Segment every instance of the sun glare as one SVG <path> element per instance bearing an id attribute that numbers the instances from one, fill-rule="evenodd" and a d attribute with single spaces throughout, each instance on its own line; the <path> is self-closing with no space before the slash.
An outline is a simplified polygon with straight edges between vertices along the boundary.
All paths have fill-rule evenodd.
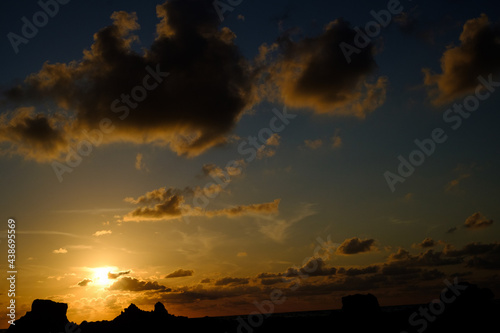
<path id="1" fill-rule="evenodd" d="M 95 285 L 99 285 L 101 286 L 106 285 L 110 283 L 110 279 L 108 277 L 108 273 L 113 271 L 114 267 L 96 267 L 98 268 L 93 268 L 93 275 L 92 280 Z"/>

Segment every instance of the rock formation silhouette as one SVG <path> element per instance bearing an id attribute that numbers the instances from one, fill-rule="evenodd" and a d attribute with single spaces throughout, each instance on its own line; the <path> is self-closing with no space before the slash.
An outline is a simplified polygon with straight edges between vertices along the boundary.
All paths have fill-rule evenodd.
<path id="1" fill-rule="evenodd" d="M 31 311 L 26 312 L 24 316 L 15 321 L 15 325 L 11 325 L 8 330 L 8 332 L 20 332 L 24 333 L 31 332 L 51 332 L 56 333 L 61 332 L 65 332 L 65 328 L 69 321 L 66 315 L 68 307 L 67 303 L 60 303 L 48 300 L 35 299 L 32 304 Z"/>
<path id="2" fill-rule="evenodd" d="M 186 332 L 268 333 L 285 332 L 291 333 L 298 332 L 360 332 L 364 333 L 377 332 L 394 333 L 409 332 L 431 333 L 454 332 L 495 332 L 499 330 L 500 305 L 490 290 L 465 282 L 461 282 L 443 290 L 434 301 L 424 304 L 385 308 L 381 307 L 376 297 L 371 294 L 361 294 L 349 295 L 342 298 L 342 310 L 330 310 L 292 313 L 254 314 L 238 316 L 222 317 L 187 318 L 170 314 L 161 302 L 156 303 L 153 311 L 145 311 L 132 304 L 122 311 L 115 319 L 108 321 L 89 322 L 85 321 L 78 325 L 71 323 L 66 316 L 68 304 L 38 299 L 33 301 L 31 310 L 9 327 L 8 333 L 91 333 Z"/>

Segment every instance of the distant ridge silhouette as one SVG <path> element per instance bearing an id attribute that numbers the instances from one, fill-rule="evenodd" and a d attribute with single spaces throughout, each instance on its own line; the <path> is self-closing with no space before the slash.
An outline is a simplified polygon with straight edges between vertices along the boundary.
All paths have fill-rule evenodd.
<path id="1" fill-rule="evenodd" d="M 68 304 L 38 299 L 33 301 L 31 310 L 9 327 L 8 333 L 20 332 L 25 333 L 112 333 L 167 332 L 171 333 L 184 332 L 222 333 L 287 332 L 311 333 L 316 332 L 360 332 L 364 333 L 377 332 L 393 333 L 409 332 L 432 333 L 455 332 L 459 333 L 480 332 L 500 332 L 500 304 L 493 301 L 494 295 L 490 290 L 465 282 L 461 282 L 443 292 L 438 296 L 450 301 L 441 308 L 434 303 L 400 307 L 391 307 L 391 311 L 381 308 L 376 297 L 371 294 L 361 294 L 349 295 L 342 298 L 342 310 L 320 311 L 293 313 L 279 313 L 257 317 L 253 317 L 253 321 L 249 321 L 247 316 L 190 318 L 169 314 L 162 302 L 156 303 L 153 311 L 145 311 L 132 304 L 111 321 L 83 322 L 79 325 L 70 322 L 66 316 Z M 256 318 L 260 318 L 257 323 Z"/>

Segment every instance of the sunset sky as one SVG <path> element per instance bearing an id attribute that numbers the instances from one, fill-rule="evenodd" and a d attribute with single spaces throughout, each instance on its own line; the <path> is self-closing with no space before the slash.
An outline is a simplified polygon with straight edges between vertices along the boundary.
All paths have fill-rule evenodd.
<path id="1" fill-rule="evenodd" d="M 280 312 L 340 308 L 342 295 L 372 292 L 383 305 L 431 302 L 453 277 L 492 289 L 499 298 L 500 244 L 500 130 L 500 8 L 494 1 L 298 1 L 292 0 L 215 2 L 202 0 L 136 1 L 70 1 L 56 6 L 43 8 L 34 1 L 0 3 L 0 207 L 3 223 L 0 246 L 6 258 L 7 219 L 16 219 L 17 313 L 23 316 L 36 298 L 68 303 L 68 319 L 75 322 L 112 319 L 131 303 L 149 311 L 160 300 L 171 314 L 191 317 L 245 314 L 256 310 L 255 301 L 262 302 L 277 288 L 287 299 L 274 310 Z M 7 283 L 2 282 L 0 307 L 7 306 Z M 3 313 L 0 329 L 9 326 Z"/>

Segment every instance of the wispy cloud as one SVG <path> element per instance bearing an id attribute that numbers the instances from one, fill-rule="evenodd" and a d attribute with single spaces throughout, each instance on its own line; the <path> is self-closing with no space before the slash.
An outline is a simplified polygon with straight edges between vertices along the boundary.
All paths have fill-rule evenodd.
<path id="1" fill-rule="evenodd" d="M 316 212 L 313 208 L 316 204 L 303 203 L 296 214 L 295 218 L 289 219 L 281 219 L 273 217 L 262 217 L 266 221 L 258 223 L 260 224 L 259 230 L 262 234 L 279 243 L 284 242 L 288 235 L 288 229 L 305 218 L 316 214 Z"/>
<path id="2" fill-rule="evenodd" d="M 144 159 L 143 154 L 139 153 L 136 156 L 135 164 L 135 168 L 138 170 L 140 170 L 149 171 L 149 170 L 146 165 L 144 161 Z"/>
<path id="3" fill-rule="evenodd" d="M 101 230 L 97 231 L 92 235 L 97 237 L 105 235 L 112 234 L 112 231 L 110 230 Z"/>
<path id="4" fill-rule="evenodd" d="M 206 194 L 206 190 L 212 190 L 211 187 L 202 189 L 197 187 L 196 189 L 187 188 L 183 190 L 172 188 L 162 188 L 149 192 L 144 195 L 137 198 L 125 198 L 125 201 L 134 204 L 141 206 L 128 213 L 123 217 L 123 221 L 131 221 L 135 222 L 146 221 L 151 221 L 170 220 L 179 218 L 183 216 L 196 216 L 215 217 L 219 216 L 236 217 L 247 215 L 259 215 L 274 214 L 278 212 L 279 208 L 280 199 L 276 199 L 271 202 L 246 205 L 238 205 L 216 210 L 207 210 L 199 206 L 193 206 L 185 202 L 187 198 L 193 199 L 193 203 L 202 194 Z"/>

